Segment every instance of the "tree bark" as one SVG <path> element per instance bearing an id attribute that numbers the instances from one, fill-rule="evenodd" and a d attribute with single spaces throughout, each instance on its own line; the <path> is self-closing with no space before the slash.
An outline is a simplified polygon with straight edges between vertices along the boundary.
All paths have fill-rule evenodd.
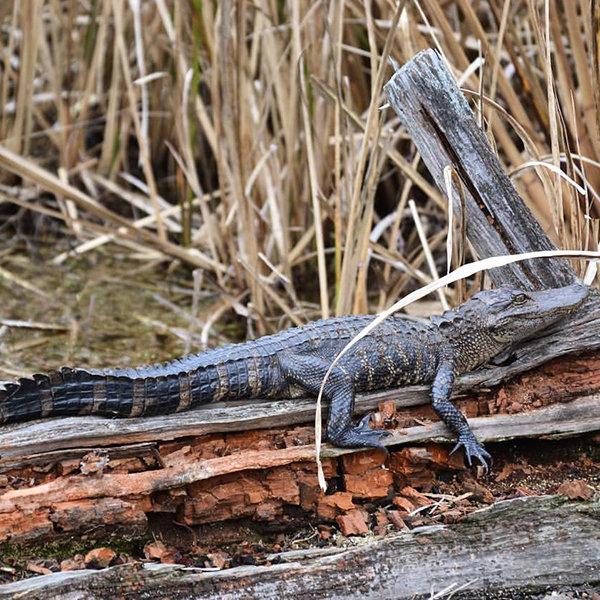
<path id="1" fill-rule="evenodd" d="M 26 597 L 30 600 L 51 598 L 55 600 L 127 597 L 145 599 L 164 598 L 166 592 L 171 600 L 189 599 L 252 598 L 275 599 L 291 597 L 345 599 L 396 599 L 429 598 L 432 592 L 461 588 L 453 598 L 480 598 L 491 592 L 495 598 L 506 592 L 539 593 L 558 583 L 563 586 L 600 583 L 600 506 L 598 502 L 577 503 L 553 496 L 510 499 L 471 514 L 466 520 L 451 527 L 436 525 L 367 542 L 359 547 L 301 560 L 296 552 L 286 561 L 266 567 L 239 567 L 224 571 L 206 572 L 196 569 L 162 565 L 112 567 L 103 571 L 83 571 L 48 575 L 0 587 L 0 598 Z M 278 560 L 286 560 L 285 553 Z"/>
<path id="2" fill-rule="evenodd" d="M 466 198 L 467 220 L 467 235 L 481 258 L 532 251 L 556 249 L 549 238 L 518 194 L 490 146 L 463 94 L 438 53 L 430 49 L 420 53 L 398 70 L 384 88 L 392 107 L 401 119 L 440 190 L 445 194 L 444 167 L 451 166 L 459 176 Z M 568 285 L 576 281 L 576 275 L 564 259 L 545 259 L 523 262 L 494 269 L 488 273 L 495 285 L 509 285 L 522 289 L 550 288 Z M 454 187 L 455 214 L 460 215 L 461 209 L 458 192 Z"/>

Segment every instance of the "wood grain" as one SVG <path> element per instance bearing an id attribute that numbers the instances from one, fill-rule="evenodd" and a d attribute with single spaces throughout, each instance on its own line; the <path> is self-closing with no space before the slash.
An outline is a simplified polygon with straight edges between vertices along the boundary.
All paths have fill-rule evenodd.
<path id="1" fill-rule="evenodd" d="M 322 556 L 295 557 L 290 561 L 266 567 L 245 566 L 214 572 L 168 565 L 125 565 L 104 570 L 58 573 L 0 586 L 0 598 L 26 597 L 30 600 L 50 598 L 57 600 L 120 597 L 152 599 L 163 598 L 166 589 L 171 600 L 181 600 L 189 598 L 220 599 L 262 598 L 266 600 L 292 597 L 346 599 L 403 599 L 427 597 L 448 587 L 464 586 L 463 591 L 473 597 L 498 597 L 511 592 L 540 593 L 559 582 L 563 586 L 598 583 L 600 579 L 597 563 L 600 557 L 600 504 L 596 501 L 584 503 L 570 502 L 561 497 L 545 496 L 508 500 L 471 514 L 466 520 L 450 527 L 440 525 L 424 527 L 378 540 L 373 538 L 358 547 Z"/>
<path id="2" fill-rule="evenodd" d="M 467 222 L 467 236 L 481 258 L 530 251 L 555 249 L 549 238 L 518 194 L 490 146 L 467 101 L 439 54 L 433 50 L 426 50 L 417 55 L 394 74 L 385 87 L 389 103 L 400 118 L 440 190 L 445 194 L 444 169 L 449 164 L 457 173 L 466 196 Z M 488 273 L 495 285 L 510 285 L 523 289 L 560 287 L 573 283 L 577 277 L 567 262 L 561 259 L 525 261 L 524 262 L 494 269 Z M 454 207 L 457 215 L 462 214 L 458 199 Z M 459 198 L 457 191 L 453 197 Z"/>

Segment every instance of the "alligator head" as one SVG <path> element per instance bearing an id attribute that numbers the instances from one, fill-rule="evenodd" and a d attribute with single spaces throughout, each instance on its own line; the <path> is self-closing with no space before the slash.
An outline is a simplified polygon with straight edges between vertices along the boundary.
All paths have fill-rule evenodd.
<path id="1" fill-rule="evenodd" d="M 545 329 L 576 309 L 584 302 L 588 295 L 588 287 L 581 284 L 575 284 L 570 286 L 534 292 L 505 288 L 500 288 L 478 293 L 454 311 L 449 311 L 440 317 L 432 319 L 442 334 L 449 339 L 454 351 L 461 371 L 473 368 L 489 360 L 504 350 L 517 343 L 532 337 L 538 332 Z"/>

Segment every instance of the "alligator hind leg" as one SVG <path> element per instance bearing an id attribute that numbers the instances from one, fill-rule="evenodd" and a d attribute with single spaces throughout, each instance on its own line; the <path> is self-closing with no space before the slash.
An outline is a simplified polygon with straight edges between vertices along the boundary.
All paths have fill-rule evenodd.
<path id="1" fill-rule="evenodd" d="M 332 371 L 325 385 L 323 396 L 331 402 L 327 429 L 327 438 L 331 443 L 341 447 L 370 447 L 383 448 L 380 439 L 385 436 L 390 432 L 372 430 L 369 426 L 369 415 L 365 416 L 357 426 L 353 425 L 352 418 L 354 407 L 354 386 L 352 381 L 341 368 L 336 367 Z M 280 364 L 283 375 L 288 384 L 299 386 L 311 394 L 317 396 L 322 382 L 327 372 L 330 363 L 317 356 L 290 354 L 280 358 Z"/>

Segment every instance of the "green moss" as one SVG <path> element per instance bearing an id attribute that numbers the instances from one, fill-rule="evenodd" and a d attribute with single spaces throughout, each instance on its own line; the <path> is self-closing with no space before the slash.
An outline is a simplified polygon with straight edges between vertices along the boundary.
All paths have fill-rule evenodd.
<path id="1" fill-rule="evenodd" d="M 95 548 L 106 547 L 110 548 L 118 554 L 124 554 L 137 557 L 142 556 L 144 546 L 148 543 L 153 541 L 153 537 L 149 533 L 138 537 L 112 536 L 104 538 L 85 540 L 74 537 L 67 539 L 55 540 L 45 543 L 37 543 L 30 545 L 21 545 L 10 543 L 0 544 L 0 556 L 4 559 L 10 558 L 15 559 L 31 558 L 42 559 L 56 559 L 60 560 L 72 557 L 77 554 L 86 554 Z"/>

